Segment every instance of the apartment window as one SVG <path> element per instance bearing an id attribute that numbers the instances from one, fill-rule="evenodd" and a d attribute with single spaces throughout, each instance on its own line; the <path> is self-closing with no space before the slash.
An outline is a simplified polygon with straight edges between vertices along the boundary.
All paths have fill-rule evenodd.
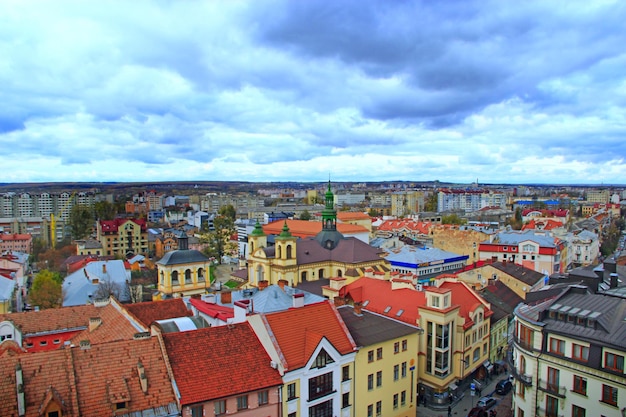
<path id="1" fill-rule="evenodd" d="M 377 387 L 381 387 L 382 385 L 382 371 L 378 371 L 376 374 L 376 385 Z"/>
<path id="2" fill-rule="evenodd" d="M 261 390 L 258 394 L 258 403 L 259 405 L 263 405 L 268 404 L 268 391 L 266 390 L 262 391 Z"/>
<path id="3" fill-rule="evenodd" d="M 349 365 L 346 365 L 342 367 L 342 381 L 346 381 L 350 379 L 350 369 Z"/>
<path id="4" fill-rule="evenodd" d="M 466 357 L 465 355 L 464 364 L 464 368 L 467 369 L 469 368 L 470 362 L 470 358 L 468 354 Z"/>
<path id="5" fill-rule="evenodd" d="M 332 392 L 333 390 L 332 372 L 324 374 L 309 379 L 309 400 L 317 399 L 328 394 Z"/>
<path id="6" fill-rule="evenodd" d="M 405 406 L 406 402 L 406 391 L 402 391 L 400 397 L 401 406 Z"/>
<path id="7" fill-rule="evenodd" d="M 350 394 L 351 393 L 343 393 L 342 396 L 342 408 L 345 408 L 350 406 L 349 398 Z"/>
<path id="8" fill-rule="evenodd" d="M 403 362 L 401 365 L 401 377 L 404 378 L 407 376 L 407 362 Z"/>
<path id="9" fill-rule="evenodd" d="M 399 365 L 394 365 L 393 375 L 394 381 L 397 381 L 399 378 L 399 372 L 400 368 Z"/>
<path id="10" fill-rule="evenodd" d="M 328 400 L 320 404 L 313 406 L 309 408 L 309 417 L 333 417 L 333 407 L 332 400 Z"/>
<path id="11" fill-rule="evenodd" d="M 559 370 L 551 367 L 548 367 L 547 372 L 548 379 L 547 380 L 547 389 L 552 392 L 558 392 L 559 386 Z"/>
<path id="12" fill-rule="evenodd" d="M 242 396 L 240 396 L 236 398 L 237 404 L 237 410 L 243 410 L 248 408 L 248 396 L 246 395 Z"/>
<path id="13" fill-rule="evenodd" d="M 586 410 L 583 408 L 576 405 L 572 405 L 572 417 L 586 417 Z"/>
<path id="14" fill-rule="evenodd" d="M 558 417 L 558 409 L 559 411 L 558 399 L 549 395 L 547 396 L 546 397 L 546 412 L 545 416 L 548 417 Z"/>
<path id="15" fill-rule="evenodd" d="M 368 390 L 372 390 L 373 388 L 374 375 L 373 374 L 369 374 L 368 377 Z"/>
<path id="16" fill-rule="evenodd" d="M 395 342 L 394 345 L 394 354 L 400 353 L 399 352 L 400 347 L 399 342 Z"/>
<path id="17" fill-rule="evenodd" d="M 620 372 L 624 372 L 624 357 L 619 355 L 614 354 L 609 352 L 605 352 L 605 368 L 611 370 Z"/>
<path id="18" fill-rule="evenodd" d="M 486 342 L 483 346 L 483 356 L 486 355 L 487 355 L 488 348 L 488 344 Z"/>
<path id="19" fill-rule="evenodd" d="M 573 380 L 573 391 L 580 394 L 585 395 L 587 395 L 587 379 L 577 375 L 574 375 Z"/>
<path id="20" fill-rule="evenodd" d="M 475 361 L 479 360 L 480 356 L 480 348 L 476 348 L 473 353 L 473 359 L 474 363 Z"/>
<path id="21" fill-rule="evenodd" d="M 377 348 L 376 353 L 377 360 L 381 360 L 383 357 L 383 349 L 384 348 L 381 347 Z"/>
<path id="22" fill-rule="evenodd" d="M 550 338 L 550 352 L 559 355 L 564 355 L 565 347 L 565 342 L 562 340 L 555 338 Z"/>
<path id="23" fill-rule="evenodd" d="M 296 383 L 291 383 L 287 385 L 287 400 L 291 400 L 296 398 Z"/>
<path id="24" fill-rule="evenodd" d="M 377 401 L 376 406 L 376 416 L 381 416 L 382 414 L 382 401 Z"/>
<path id="25" fill-rule="evenodd" d="M 214 404 L 214 411 L 215 415 L 219 415 L 227 413 L 226 412 L 226 402 L 225 400 L 221 400 L 219 401 L 215 401 Z"/>
<path id="26" fill-rule="evenodd" d="M 202 417 L 203 415 L 203 406 L 195 406 L 190 408 L 191 413 L 191 417 Z"/>
<path id="27" fill-rule="evenodd" d="M 402 340 L 402 351 L 407 351 L 408 347 L 408 342 L 405 338 L 405 340 Z"/>
<path id="28" fill-rule="evenodd" d="M 393 395 L 393 409 L 397 409 L 399 405 L 399 396 L 397 393 Z"/>
<path id="29" fill-rule="evenodd" d="M 602 397 L 601 401 L 608 404 L 615 406 L 617 405 L 618 393 L 618 392 L 617 388 L 604 384 L 603 383 L 602 393 Z"/>
<path id="30" fill-rule="evenodd" d="M 521 399 L 524 399 L 525 397 L 526 386 L 522 383 L 518 383 L 518 386 L 519 388 L 516 393 Z"/>
<path id="31" fill-rule="evenodd" d="M 369 404 L 371 405 L 368 405 L 367 410 L 367 417 L 373 417 L 373 404 Z"/>
<path id="32" fill-rule="evenodd" d="M 524 417 L 524 410 L 518 407 L 517 410 L 517 417 Z"/>
<path id="33" fill-rule="evenodd" d="M 322 349 L 316 358 L 314 363 L 312 367 L 315 368 L 322 368 L 326 366 L 326 365 L 334 362 L 334 361 L 327 352 L 323 349 Z"/>
<path id="34" fill-rule="evenodd" d="M 589 349 L 589 347 L 576 344 L 572 344 L 572 358 L 581 361 L 588 361 Z"/>
<path id="35" fill-rule="evenodd" d="M 374 352 L 375 351 L 372 350 L 368 351 L 368 362 L 370 362 L 370 363 L 374 361 Z"/>

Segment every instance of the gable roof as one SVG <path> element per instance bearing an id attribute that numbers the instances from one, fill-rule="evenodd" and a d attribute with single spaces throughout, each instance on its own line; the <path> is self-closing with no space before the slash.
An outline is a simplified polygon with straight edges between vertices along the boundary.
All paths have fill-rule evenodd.
<path id="1" fill-rule="evenodd" d="M 132 222 L 139 226 L 142 232 L 145 232 L 147 229 L 146 219 L 135 219 L 118 218 L 111 220 L 98 220 L 101 227 L 102 232 L 109 233 L 117 233 L 120 226 L 122 226 L 128 222 Z"/>
<path id="2" fill-rule="evenodd" d="M 246 322 L 232 325 L 213 327 L 179 333 L 169 333 L 163 335 L 164 342 L 179 391 L 181 404 L 191 404 L 281 385 L 282 380 L 277 370 L 271 367 L 269 357 L 249 324 Z"/>
<path id="3" fill-rule="evenodd" d="M 392 289 L 392 285 L 390 281 L 366 277 L 361 277 L 353 282 L 341 288 L 339 294 L 340 296 L 349 298 L 355 302 L 361 302 L 364 309 L 414 325 L 416 324 L 420 316 L 418 307 L 426 305 L 426 298 L 424 292 L 415 290 L 408 288 L 402 288 Z"/>
<path id="4" fill-rule="evenodd" d="M 93 305 L 82 305 L 80 306 L 75 306 L 44 310 L 2 314 L 0 316 L 0 322 L 6 320 L 10 320 L 25 336 L 44 332 L 67 331 L 88 327 L 90 317 L 98 316 L 98 308 Z"/>
<path id="5" fill-rule="evenodd" d="M 354 306 L 344 305 L 337 308 L 337 309 L 348 329 L 357 346 L 361 347 L 367 346 L 411 335 L 417 335 L 422 331 L 419 327 L 411 325 L 386 317 L 367 311 L 361 310 L 360 314 L 355 313 Z"/>
<path id="6" fill-rule="evenodd" d="M 263 315 L 286 362 L 285 369 L 289 371 L 304 367 L 323 337 L 343 356 L 356 350 L 356 346 L 352 338 L 335 307 L 328 301 L 312 304 L 279 312 Z"/>
<path id="7" fill-rule="evenodd" d="M 96 296 L 99 286 L 103 284 L 115 286 L 119 291 L 119 300 L 125 302 L 130 300 L 130 296 L 126 285 L 130 278 L 130 272 L 125 267 L 123 260 L 98 261 L 88 262 L 84 267 L 77 270 L 65 278 L 62 285 L 64 294 L 63 301 L 63 306 L 74 306 L 83 305 L 92 302 Z"/>
<path id="8" fill-rule="evenodd" d="M 459 315 L 465 319 L 465 327 L 473 323 L 470 314 L 474 312 L 479 305 L 483 305 L 485 311 L 484 316 L 485 318 L 490 317 L 493 313 L 487 303 L 478 293 L 473 290 L 465 283 L 461 281 L 456 281 L 446 280 L 438 287 L 442 289 L 451 289 L 451 304 L 460 306 Z"/>
<path id="9" fill-rule="evenodd" d="M 356 238 L 352 237 L 344 237 L 338 241 L 337 246 L 331 250 L 322 247 L 318 241 L 313 238 L 301 239 L 297 242 L 296 253 L 296 258 L 299 265 L 328 261 L 336 261 L 351 264 L 377 261 L 380 262 L 385 262 L 380 256 L 385 252 L 378 248 L 375 248 Z"/>
<path id="10" fill-rule="evenodd" d="M 115 341 L 133 339 L 136 333 L 149 331 L 149 328 L 134 323 L 121 311 L 121 307 L 114 301 L 112 301 L 104 307 L 98 309 L 95 317 L 90 317 L 86 324 L 89 325 L 92 320 L 96 320 L 95 324 L 75 335 L 70 340 L 75 346 L 85 341 L 89 341 L 91 345 Z"/>
<path id="11" fill-rule="evenodd" d="M 192 314 L 187 308 L 182 298 L 173 298 L 159 301 L 151 301 L 124 305 L 125 309 L 134 316 L 145 326 L 149 327 L 154 321 L 174 318 L 188 316 Z"/>
<path id="12" fill-rule="evenodd" d="M 278 235 L 282 232 L 285 221 L 292 236 L 302 238 L 313 237 L 322 231 L 323 223 L 319 221 L 293 220 L 289 219 L 281 219 L 262 226 L 263 232 L 267 235 Z M 368 229 L 362 226 L 345 223 L 337 223 L 336 225 L 337 231 L 344 235 L 365 233 L 369 233 Z"/>
<path id="13" fill-rule="evenodd" d="M 500 261 L 491 263 L 493 267 L 503 272 L 528 285 L 533 286 L 546 279 L 546 274 L 541 273 L 534 270 L 512 262 L 503 262 Z"/>

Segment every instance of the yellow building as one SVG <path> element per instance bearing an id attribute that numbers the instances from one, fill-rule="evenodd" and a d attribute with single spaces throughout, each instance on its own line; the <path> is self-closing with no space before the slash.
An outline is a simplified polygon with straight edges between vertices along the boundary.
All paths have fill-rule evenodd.
<path id="1" fill-rule="evenodd" d="M 97 240 L 102 244 L 103 255 L 108 256 L 116 256 L 121 258 L 125 258 L 130 254 L 141 254 L 146 255 L 148 252 L 147 228 L 145 219 L 126 219 L 118 218 L 113 220 L 99 220 L 97 223 Z"/>
<path id="2" fill-rule="evenodd" d="M 446 251 L 469 256 L 467 263 L 472 263 L 479 260 L 479 253 L 478 248 L 480 243 L 488 240 L 490 235 L 484 232 L 454 225 L 438 225 L 430 228 L 430 233 L 432 240 L 432 246 Z"/>
<path id="3" fill-rule="evenodd" d="M 280 234 L 276 236 L 274 246 L 268 246 L 268 240 L 259 222 L 248 237 L 249 251 L 247 262 L 247 280 L 246 287 L 257 287 L 261 281 L 268 281 L 271 286 L 281 280 L 286 280 L 290 286 L 296 286 L 300 283 L 335 277 L 353 276 L 358 277 L 366 270 L 371 268 L 388 276 L 390 269 L 388 262 L 383 258 L 385 252 L 354 237 L 346 237 L 337 231 L 337 214 L 333 204 L 333 195 L 329 187 L 325 197 L 326 205 L 322 213 L 322 230 L 315 237 L 299 239 L 291 234 L 286 221 Z"/>
<path id="4" fill-rule="evenodd" d="M 343 305 L 337 309 L 354 340 L 358 349 L 355 359 L 354 397 L 353 402 L 354 415 L 368 417 L 380 416 L 401 417 L 415 416 L 417 400 L 415 392 L 417 377 L 416 369 L 418 342 L 422 330 L 418 327 L 414 326 L 364 310 L 358 304 L 353 306 Z"/>
<path id="5" fill-rule="evenodd" d="M 206 292 L 210 285 L 211 269 L 213 265 L 212 261 L 206 256 L 197 250 L 188 250 L 187 236 L 180 236 L 178 244 L 179 250 L 170 251 L 166 253 L 163 258 L 156 262 L 158 278 L 158 292 L 157 299 L 175 297 L 188 296 L 196 294 L 202 294 Z"/>

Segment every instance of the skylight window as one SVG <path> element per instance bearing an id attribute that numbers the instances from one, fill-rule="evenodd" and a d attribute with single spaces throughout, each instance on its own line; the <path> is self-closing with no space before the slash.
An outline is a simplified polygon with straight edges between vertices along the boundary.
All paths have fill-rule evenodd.
<path id="1" fill-rule="evenodd" d="M 403 314 L 404 310 L 402 309 L 400 309 L 396 314 L 397 317 L 399 317 Z"/>
<path id="2" fill-rule="evenodd" d="M 387 306 L 384 310 L 384 313 L 388 313 L 391 309 L 391 306 Z"/>

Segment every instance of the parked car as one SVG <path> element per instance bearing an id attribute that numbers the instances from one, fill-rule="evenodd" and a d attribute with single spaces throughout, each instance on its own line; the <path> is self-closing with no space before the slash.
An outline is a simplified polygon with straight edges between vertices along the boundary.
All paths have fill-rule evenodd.
<path id="1" fill-rule="evenodd" d="M 488 409 L 494 406 L 497 402 L 495 398 L 491 397 L 483 397 L 479 399 L 477 403 L 477 407 L 481 407 L 487 410 Z"/>
<path id="2" fill-rule="evenodd" d="M 467 416 L 468 417 L 488 417 L 488 413 L 487 410 L 483 407 L 475 407 L 470 410 L 470 411 Z"/>
<path id="3" fill-rule="evenodd" d="M 497 394 L 504 395 L 508 394 L 510 392 L 512 388 L 512 384 L 510 380 L 508 379 L 504 379 L 499 381 L 496 385 L 495 391 Z"/>

